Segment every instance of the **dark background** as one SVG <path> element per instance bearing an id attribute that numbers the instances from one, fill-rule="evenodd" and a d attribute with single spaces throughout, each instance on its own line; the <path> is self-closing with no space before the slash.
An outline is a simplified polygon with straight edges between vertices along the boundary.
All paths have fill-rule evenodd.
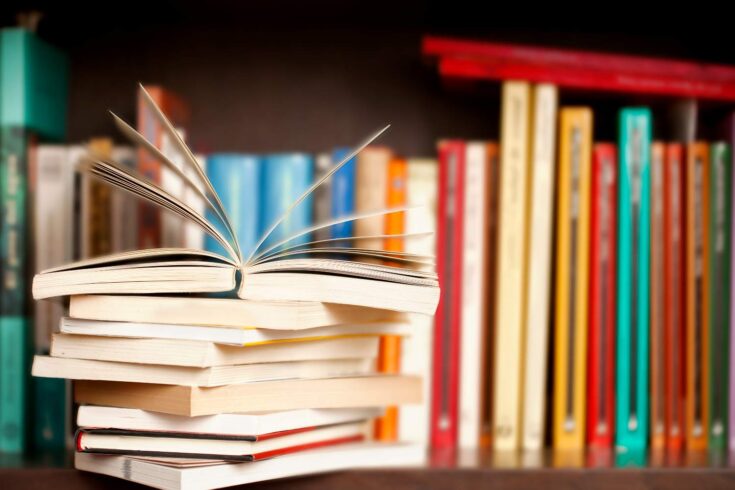
<path id="1" fill-rule="evenodd" d="M 160 83 L 180 94 L 191 105 L 192 119 L 187 136 L 196 151 L 321 151 L 343 144 L 354 144 L 386 122 L 394 124 L 382 142 L 409 156 L 432 156 L 437 137 L 497 138 L 498 115 L 497 85 L 478 90 L 442 86 L 434 68 L 419 56 L 421 35 L 431 34 L 690 59 L 722 63 L 735 63 L 734 23 L 723 9 L 702 4 L 652 8 L 642 4 L 598 3 L 564 7 L 555 2 L 540 7 L 528 2 L 473 2 L 453 1 L 429 2 L 376 0 L 371 2 L 329 1 L 157 1 L 135 2 L 3 2 L 0 6 L 0 25 L 14 25 L 16 12 L 33 9 L 45 12 L 38 30 L 40 36 L 65 50 L 72 61 L 68 141 L 75 142 L 94 136 L 115 134 L 107 108 L 134 122 L 136 82 Z M 597 128 L 607 137 L 604 123 Z M 616 107 L 625 100 L 613 99 Z"/>

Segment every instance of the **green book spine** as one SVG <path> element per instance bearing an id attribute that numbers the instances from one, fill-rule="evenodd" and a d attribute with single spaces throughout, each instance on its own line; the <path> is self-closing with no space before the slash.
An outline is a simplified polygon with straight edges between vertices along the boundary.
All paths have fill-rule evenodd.
<path id="1" fill-rule="evenodd" d="M 3 127 L 0 139 L 0 200 L 2 204 L 2 224 L 0 228 L 0 247 L 2 255 L 2 283 L 0 293 L 0 451 L 11 453 L 22 452 L 25 447 L 27 396 L 29 375 L 28 356 L 30 322 L 27 316 L 27 295 L 26 290 L 27 268 L 26 252 L 28 247 L 26 210 L 27 200 L 27 134 L 24 129 L 16 127 Z"/>
<path id="2" fill-rule="evenodd" d="M 33 378 L 35 408 L 33 426 L 33 440 L 34 448 L 40 451 L 63 449 L 70 445 L 70 413 L 71 401 L 68 395 L 69 381 L 64 379 L 48 378 Z"/>
<path id="3" fill-rule="evenodd" d="M 718 142 L 711 145 L 710 152 L 710 200 L 709 213 L 710 225 L 709 248 L 710 264 L 709 285 L 710 291 L 709 306 L 710 310 L 709 319 L 709 376 L 710 380 L 709 399 L 709 447 L 714 450 L 724 450 L 727 446 L 727 420 L 728 416 L 729 362 L 728 351 L 729 347 L 730 293 L 731 211 L 731 201 L 732 197 L 730 149 L 727 144 Z"/>

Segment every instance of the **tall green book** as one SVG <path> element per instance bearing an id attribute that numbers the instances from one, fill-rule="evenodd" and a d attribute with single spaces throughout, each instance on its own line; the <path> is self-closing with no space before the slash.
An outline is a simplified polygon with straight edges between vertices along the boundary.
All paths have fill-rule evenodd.
<path id="1" fill-rule="evenodd" d="M 55 395 L 49 398 L 43 396 L 32 407 L 29 401 L 31 394 L 29 369 L 32 347 L 30 308 L 31 245 L 29 220 L 31 216 L 29 206 L 29 143 L 38 137 L 49 140 L 63 139 L 65 133 L 68 84 L 68 63 L 64 55 L 29 31 L 19 28 L 0 29 L 0 202 L 2 217 L 0 234 L 0 453 L 20 453 L 26 448 L 29 434 L 37 427 L 28 425 L 31 420 L 59 420 L 59 413 L 68 413 L 67 399 Z M 60 391 L 56 390 L 41 390 L 50 393 Z"/>
<path id="2" fill-rule="evenodd" d="M 709 447 L 714 450 L 724 450 L 727 446 L 729 371 L 730 284 L 731 222 L 731 202 L 732 196 L 730 147 L 726 143 L 716 142 L 710 146 L 710 163 L 709 248 L 710 265 L 709 284 L 709 342 L 710 363 L 709 370 L 710 385 L 709 394 Z"/>

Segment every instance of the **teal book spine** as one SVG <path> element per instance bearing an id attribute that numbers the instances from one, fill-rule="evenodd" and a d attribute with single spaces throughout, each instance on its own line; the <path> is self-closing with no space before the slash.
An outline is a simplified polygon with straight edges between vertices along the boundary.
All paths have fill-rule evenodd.
<path id="1" fill-rule="evenodd" d="M 26 252 L 28 248 L 27 237 L 27 134 L 24 128 L 3 126 L 0 141 L 0 200 L 2 204 L 2 224 L 0 228 L 0 246 L 2 257 L 2 282 L 0 290 L 0 452 L 17 453 L 24 451 L 26 439 L 26 421 L 29 374 L 29 340 L 30 322 L 27 316 L 27 296 L 26 292 L 27 266 Z"/>
<path id="2" fill-rule="evenodd" d="M 626 108 L 619 113 L 619 162 L 620 166 L 618 252 L 617 360 L 616 365 L 616 445 L 620 450 L 639 451 L 646 448 L 648 435 L 649 396 L 648 391 L 649 361 L 649 271 L 650 249 L 650 164 L 652 117 L 649 108 Z"/>
<path id="3" fill-rule="evenodd" d="M 717 142 L 710 146 L 710 166 L 709 245 L 710 268 L 709 279 L 709 343 L 709 375 L 710 379 L 709 400 L 709 448 L 720 452 L 727 447 L 728 419 L 729 360 L 730 280 L 731 227 L 732 173 L 730 147 L 727 143 Z"/>

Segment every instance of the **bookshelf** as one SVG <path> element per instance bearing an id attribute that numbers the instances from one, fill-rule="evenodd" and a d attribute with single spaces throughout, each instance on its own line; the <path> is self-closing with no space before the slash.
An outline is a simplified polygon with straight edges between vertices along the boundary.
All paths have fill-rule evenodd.
<path id="1" fill-rule="evenodd" d="M 455 13 L 463 8 L 454 2 L 392 4 L 373 1 L 368 11 L 356 6 L 339 6 L 340 2 L 319 2 L 320 6 L 289 6 L 291 16 L 284 20 L 278 6 L 203 5 L 200 1 L 150 7 L 141 2 L 132 2 L 100 23 L 96 11 L 78 12 L 51 5 L 39 33 L 68 52 L 72 64 L 68 141 L 81 141 L 97 135 L 117 134 L 105 112 L 109 107 L 128 120 L 134 120 L 136 82 L 157 81 L 186 96 L 192 107 L 191 141 L 195 150 L 242 151 L 262 152 L 293 149 L 315 152 L 341 142 L 353 142 L 387 121 L 394 125 L 383 141 L 403 154 L 426 156 L 435 155 L 435 142 L 439 137 L 497 138 L 499 105 L 497 84 L 446 86 L 420 53 L 421 37 L 428 32 L 463 37 L 665 56 L 735 64 L 735 53 L 730 49 L 726 29 L 713 24 L 705 36 L 684 36 L 686 20 L 674 21 L 663 29 L 651 30 L 647 25 L 629 26 L 629 32 L 619 32 L 613 21 L 592 33 L 539 22 L 520 28 L 506 25 L 497 14 L 484 23 L 469 18 L 474 12 Z M 643 468 L 555 468 L 552 454 L 545 454 L 539 467 L 508 468 L 490 454 L 461 454 L 457 464 L 393 471 L 357 471 L 268 483 L 258 488 L 342 488 L 348 485 L 372 488 L 438 488 L 547 485 L 553 488 L 584 487 L 594 485 L 683 488 L 698 484 L 710 488 L 730 488 L 735 482 L 735 467 L 701 457 L 698 464 L 669 467 L 650 464 Z M 49 458 L 3 459 L 0 463 L 0 487 L 11 483 L 17 488 L 35 488 L 55 483 L 60 488 L 131 488 L 129 483 L 70 470 L 68 454 Z M 601 113 L 620 105 L 620 96 L 574 95 L 573 102 L 595 99 Z M 30 7 L 30 1 L 0 6 L 0 19 L 7 25 L 16 10 Z M 612 134 L 614 127 L 601 127 L 602 134 Z"/>

